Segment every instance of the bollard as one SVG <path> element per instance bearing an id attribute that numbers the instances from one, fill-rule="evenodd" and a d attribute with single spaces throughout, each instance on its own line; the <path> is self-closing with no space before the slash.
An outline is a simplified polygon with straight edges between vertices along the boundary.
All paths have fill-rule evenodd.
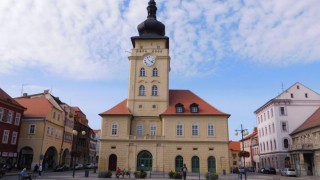
<path id="1" fill-rule="evenodd" d="M 85 169 L 85 177 L 89 177 L 89 169 Z"/>

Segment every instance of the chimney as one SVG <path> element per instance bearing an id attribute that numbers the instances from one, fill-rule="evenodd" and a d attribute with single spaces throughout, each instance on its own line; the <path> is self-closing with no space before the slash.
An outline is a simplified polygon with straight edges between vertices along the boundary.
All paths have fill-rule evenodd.
<path id="1" fill-rule="evenodd" d="M 49 92 L 48 88 L 47 90 L 44 90 L 44 94 L 48 94 Z"/>
<path id="2" fill-rule="evenodd" d="M 23 97 L 27 97 L 29 95 L 27 93 L 23 93 Z"/>

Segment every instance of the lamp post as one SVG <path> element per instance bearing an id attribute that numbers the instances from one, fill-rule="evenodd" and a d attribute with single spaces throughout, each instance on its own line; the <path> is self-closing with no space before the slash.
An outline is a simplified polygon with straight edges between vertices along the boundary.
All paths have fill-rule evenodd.
<path id="1" fill-rule="evenodd" d="M 249 134 L 247 129 L 243 129 L 242 124 L 241 125 L 241 129 L 239 130 L 236 129 L 235 131 L 235 135 L 238 136 L 238 132 L 242 133 L 241 134 L 242 147 L 243 157 L 242 155 L 243 159 L 243 166 L 244 170 L 245 180 L 247 180 L 245 166 L 245 160 L 244 145 L 243 136 L 245 136 Z M 242 173 L 241 175 L 241 180 L 242 178 Z"/>
<path id="2" fill-rule="evenodd" d="M 75 138 L 76 136 L 75 141 L 75 148 L 73 149 L 77 150 L 78 132 L 77 130 L 73 130 L 72 132 L 74 136 Z M 73 152 L 74 155 L 73 160 L 73 179 L 75 175 L 75 165 L 77 152 L 76 154 L 74 150 L 74 154 Z M 81 131 L 81 134 L 84 135 L 87 133 L 85 131 Z"/>

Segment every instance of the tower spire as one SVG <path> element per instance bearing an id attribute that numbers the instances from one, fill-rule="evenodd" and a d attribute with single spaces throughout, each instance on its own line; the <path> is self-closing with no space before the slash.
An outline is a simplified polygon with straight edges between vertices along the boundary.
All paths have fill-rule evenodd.
<path id="1" fill-rule="evenodd" d="M 156 10 L 157 12 L 156 2 L 154 0 L 150 0 L 148 4 L 147 10 L 148 12 L 148 16 L 146 17 L 151 18 L 155 18 L 156 20 Z"/>

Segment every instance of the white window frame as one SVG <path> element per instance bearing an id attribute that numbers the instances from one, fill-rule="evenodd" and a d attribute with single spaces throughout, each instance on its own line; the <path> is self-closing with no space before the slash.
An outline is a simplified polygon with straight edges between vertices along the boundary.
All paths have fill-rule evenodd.
<path id="1" fill-rule="evenodd" d="M 280 121 L 281 132 L 288 132 L 288 122 L 284 121 Z M 283 126 L 284 124 L 285 126 Z M 285 129 L 283 128 L 285 127 Z"/>
<path id="2" fill-rule="evenodd" d="M 15 123 L 14 124 L 19 126 L 20 125 L 21 115 L 20 113 L 16 113 L 15 119 Z"/>
<path id="3" fill-rule="evenodd" d="M 194 136 L 199 136 L 199 127 L 198 123 L 192 123 L 191 130 L 191 131 L 192 136 L 196 137 Z"/>
<path id="4" fill-rule="evenodd" d="M 207 130 L 208 134 L 206 134 L 210 137 L 214 137 L 215 136 L 215 132 L 214 125 L 211 123 L 209 123 L 207 127 L 208 129 Z"/>
<path id="5" fill-rule="evenodd" d="M 10 124 L 12 124 L 13 116 L 14 112 L 12 110 L 8 110 L 7 119 L 7 121 L 6 122 Z"/>
<path id="6" fill-rule="evenodd" d="M 158 87 L 155 85 L 153 85 L 152 88 L 152 96 L 157 96 L 158 94 Z"/>
<path id="7" fill-rule="evenodd" d="M 17 143 L 18 132 L 13 131 L 12 134 L 11 140 L 11 144 L 14 145 Z"/>
<path id="8" fill-rule="evenodd" d="M 176 108 L 176 112 L 179 113 L 183 113 L 183 107 L 181 106 L 177 106 Z"/>
<path id="9" fill-rule="evenodd" d="M 146 72 L 144 68 L 142 67 L 140 70 L 140 75 L 139 73 L 140 77 L 145 77 L 146 76 Z"/>
<path id="10" fill-rule="evenodd" d="M 2 142 L 3 144 L 7 144 L 9 140 L 9 138 L 10 130 L 4 130 L 3 133 Z"/>
<path id="11" fill-rule="evenodd" d="M 137 126 L 137 136 L 143 136 L 143 127 L 142 123 L 138 123 Z"/>
<path id="12" fill-rule="evenodd" d="M 155 124 L 151 124 L 150 129 L 150 135 L 152 136 L 156 136 L 157 130 L 157 126 Z"/>
<path id="13" fill-rule="evenodd" d="M 36 125 L 35 124 L 31 124 L 29 125 L 28 134 L 35 134 L 36 132 Z M 32 129 L 32 127 L 33 127 L 33 128 Z"/>
<path id="14" fill-rule="evenodd" d="M 157 68 L 153 68 L 152 75 L 152 76 L 157 77 L 158 76 L 158 72 Z"/>
<path id="15" fill-rule="evenodd" d="M 184 132 L 183 130 L 184 128 L 182 123 L 178 123 L 176 126 L 176 136 L 182 136 L 184 135 L 183 131 Z"/>
<path id="16" fill-rule="evenodd" d="M 114 122 L 113 122 L 111 126 L 111 135 L 113 136 L 117 136 L 118 134 L 118 123 Z"/>
<path id="17" fill-rule="evenodd" d="M 139 88 L 139 96 L 145 96 L 145 87 L 142 85 L 140 85 Z"/>
<path id="18" fill-rule="evenodd" d="M 4 114 L 4 108 L 0 107 L 0 120 L 1 122 Z"/>
<path id="19" fill-rule="evenodd" d="M 281 106 L 280 108 L 279 106 L 279 115 L 282 116 L 286 116 L 287 115 L 285 106 Z M 282 110 L 283 110 L 283 111 L 282 112 Z"/>

